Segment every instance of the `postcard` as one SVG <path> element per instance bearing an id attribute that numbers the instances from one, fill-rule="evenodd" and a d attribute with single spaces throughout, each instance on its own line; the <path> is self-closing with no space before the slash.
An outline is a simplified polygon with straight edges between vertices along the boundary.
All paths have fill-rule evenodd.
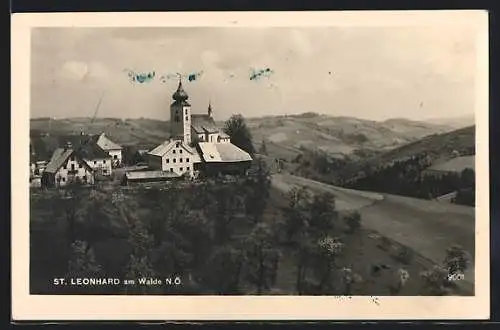
<path id="1" fill-rule="evenodd" d="M 14 14 L 12 18 L 12 299 L 14 320 L 328 320 L 487 319 L 489 315 L 488 16 L 484 11 L 329 11 L 319 12 L 66 13 Z"/>

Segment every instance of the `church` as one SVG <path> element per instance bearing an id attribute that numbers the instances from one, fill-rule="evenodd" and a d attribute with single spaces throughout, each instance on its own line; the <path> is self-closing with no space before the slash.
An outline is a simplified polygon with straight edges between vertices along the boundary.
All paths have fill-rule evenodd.
<path id="1" fill-rule="evenodd" d="M 192 114 L 188 96 L 180 80 L 178 87 L 172 97 L 174 102 L 170 105 L 170 115 L 171 135 L 169 139 L 147 153 L 147 160 L 150 170 L 156 171 L 160 177 L 166 177 L 164 172 L 169 172 L 169 177 L 194 177 L 201 173 L 208 175 L 233 174 L 243 174 L 250 168 L 252 159 L 250 154 L 231 143 L 230 137 L 218 128 L 213 118 L 213 109 L 209 102 L 207 114 Z"/>

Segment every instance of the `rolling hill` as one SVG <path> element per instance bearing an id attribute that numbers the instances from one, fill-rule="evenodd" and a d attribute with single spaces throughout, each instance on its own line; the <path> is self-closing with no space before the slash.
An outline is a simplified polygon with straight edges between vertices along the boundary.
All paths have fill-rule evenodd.
<path id="1" fill-rule="evenodd" d="M 387 150 L 415 141 L 425 136 L 432 134 L 447 132 L 454 128 L 448 126 L 412 121 L 404 119 L 393 119 L 380 122 L 346 117 L 335 117 L 310 113 L 305 113 L 301 115 L 254 118 L 247 119 L 247 123 L 254 138 L 255 147 L 259 150 L 261 143 L 265 140 L 268 156 L 290 160 L 306 150 L 322 151 L 331 156 L 342 157 L 352 154 L 361 149 L 376 152 Z M 92 134 L 103 132 L 112 139 L 123 145 L 152 144 L 162 143 L 169 135 L 169 122 L 149 119 L 129 119 L 97 118 L 93 121 L 89 118 L 67 118 L 63 119 L 37 118 L 31 120 L 31 130 L 47 132 L 51 135 L 58 135 L 84 132 Z"/>
<path id="2" fill-rule="evenodd" d="M 382 167 L 397 161 L 403 160 L 419 154 L 426 153 L 430 158 L 432 163 L 450 158 L 453 152 L 456 151 L 463 155 L 471 155 L 475 154 L 475 126 L 468 127 L 440 134 L 432 134 L 421 139 L 379 154 L 375 156 L 357 162 L 352 164 L 339 174 L 344 177 L 348 177 L 367 167 Z"/>

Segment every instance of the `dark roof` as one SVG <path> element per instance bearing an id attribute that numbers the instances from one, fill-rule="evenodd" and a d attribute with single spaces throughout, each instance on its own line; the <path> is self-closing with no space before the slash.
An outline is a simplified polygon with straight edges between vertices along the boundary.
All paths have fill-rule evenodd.
<path id="1" fill-rule="evenodd" d="M 50 136 L 32 136 L 30 139 L 30 159 L 33 161 L 43 160 L 48 161 L 50 160 L 55 150 L 60 146 L 59 141 L 56 137 Z"/>
<path id="2" fill-rule="evenodd" d="M 176 91 L 173 95 L 172 97 L 175 101 L 179 101 L 180 102 L 185 101 L 188 99 L 188 95 L 187 94 L 184 90 L 182 86 L 182 81 L 179 81 L 179 83 L 178 87 Z"/>
<path id="3" fill-rule="evenodd" d="M 206 114 L 192 114 L 191 117 L 191 126 L 197 134 L 198 133 L 217 133 L 220 131 L 219 130 L 213 118 Z"/>
<path id="4" fill-rule="evenodd" d="M 80 158 L 74 150 L 70 148 L 67 149 L 63 148 L 57 148 L 54 152 L 49 163 L 47 165 L 44 172 L 55 174 L 60 168 L 68 159 L 71 155 L 75 155 L 78 159 L 79 163 L 83 164 L 88 170 L 93 171 L 88 164 Z"/>
<path id="5" fill-rule="evenodd" d="M 78 155 L 84 159 L 90 160 L 93 159 L 98 159 L 111 158 L 108 154 L 97 145 L 97 142 L 99 138 L 99 135 L 67 135 L 59 137 L 59 145 L 62 147 L 66 145 L 69 141 L 71 143 L 71 147 L 78 153 Z"/>

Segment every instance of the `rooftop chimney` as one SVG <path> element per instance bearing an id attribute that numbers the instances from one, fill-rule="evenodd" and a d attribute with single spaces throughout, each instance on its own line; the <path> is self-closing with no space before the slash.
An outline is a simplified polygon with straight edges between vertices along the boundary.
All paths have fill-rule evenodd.
<path id="1" fill-rule="evenodd" d="M 72 147 L 72 143 L 68 141 L 69 142 L 66 142 L 64 149 L 67 150 L 67 149 L 71 149 Z"/>

